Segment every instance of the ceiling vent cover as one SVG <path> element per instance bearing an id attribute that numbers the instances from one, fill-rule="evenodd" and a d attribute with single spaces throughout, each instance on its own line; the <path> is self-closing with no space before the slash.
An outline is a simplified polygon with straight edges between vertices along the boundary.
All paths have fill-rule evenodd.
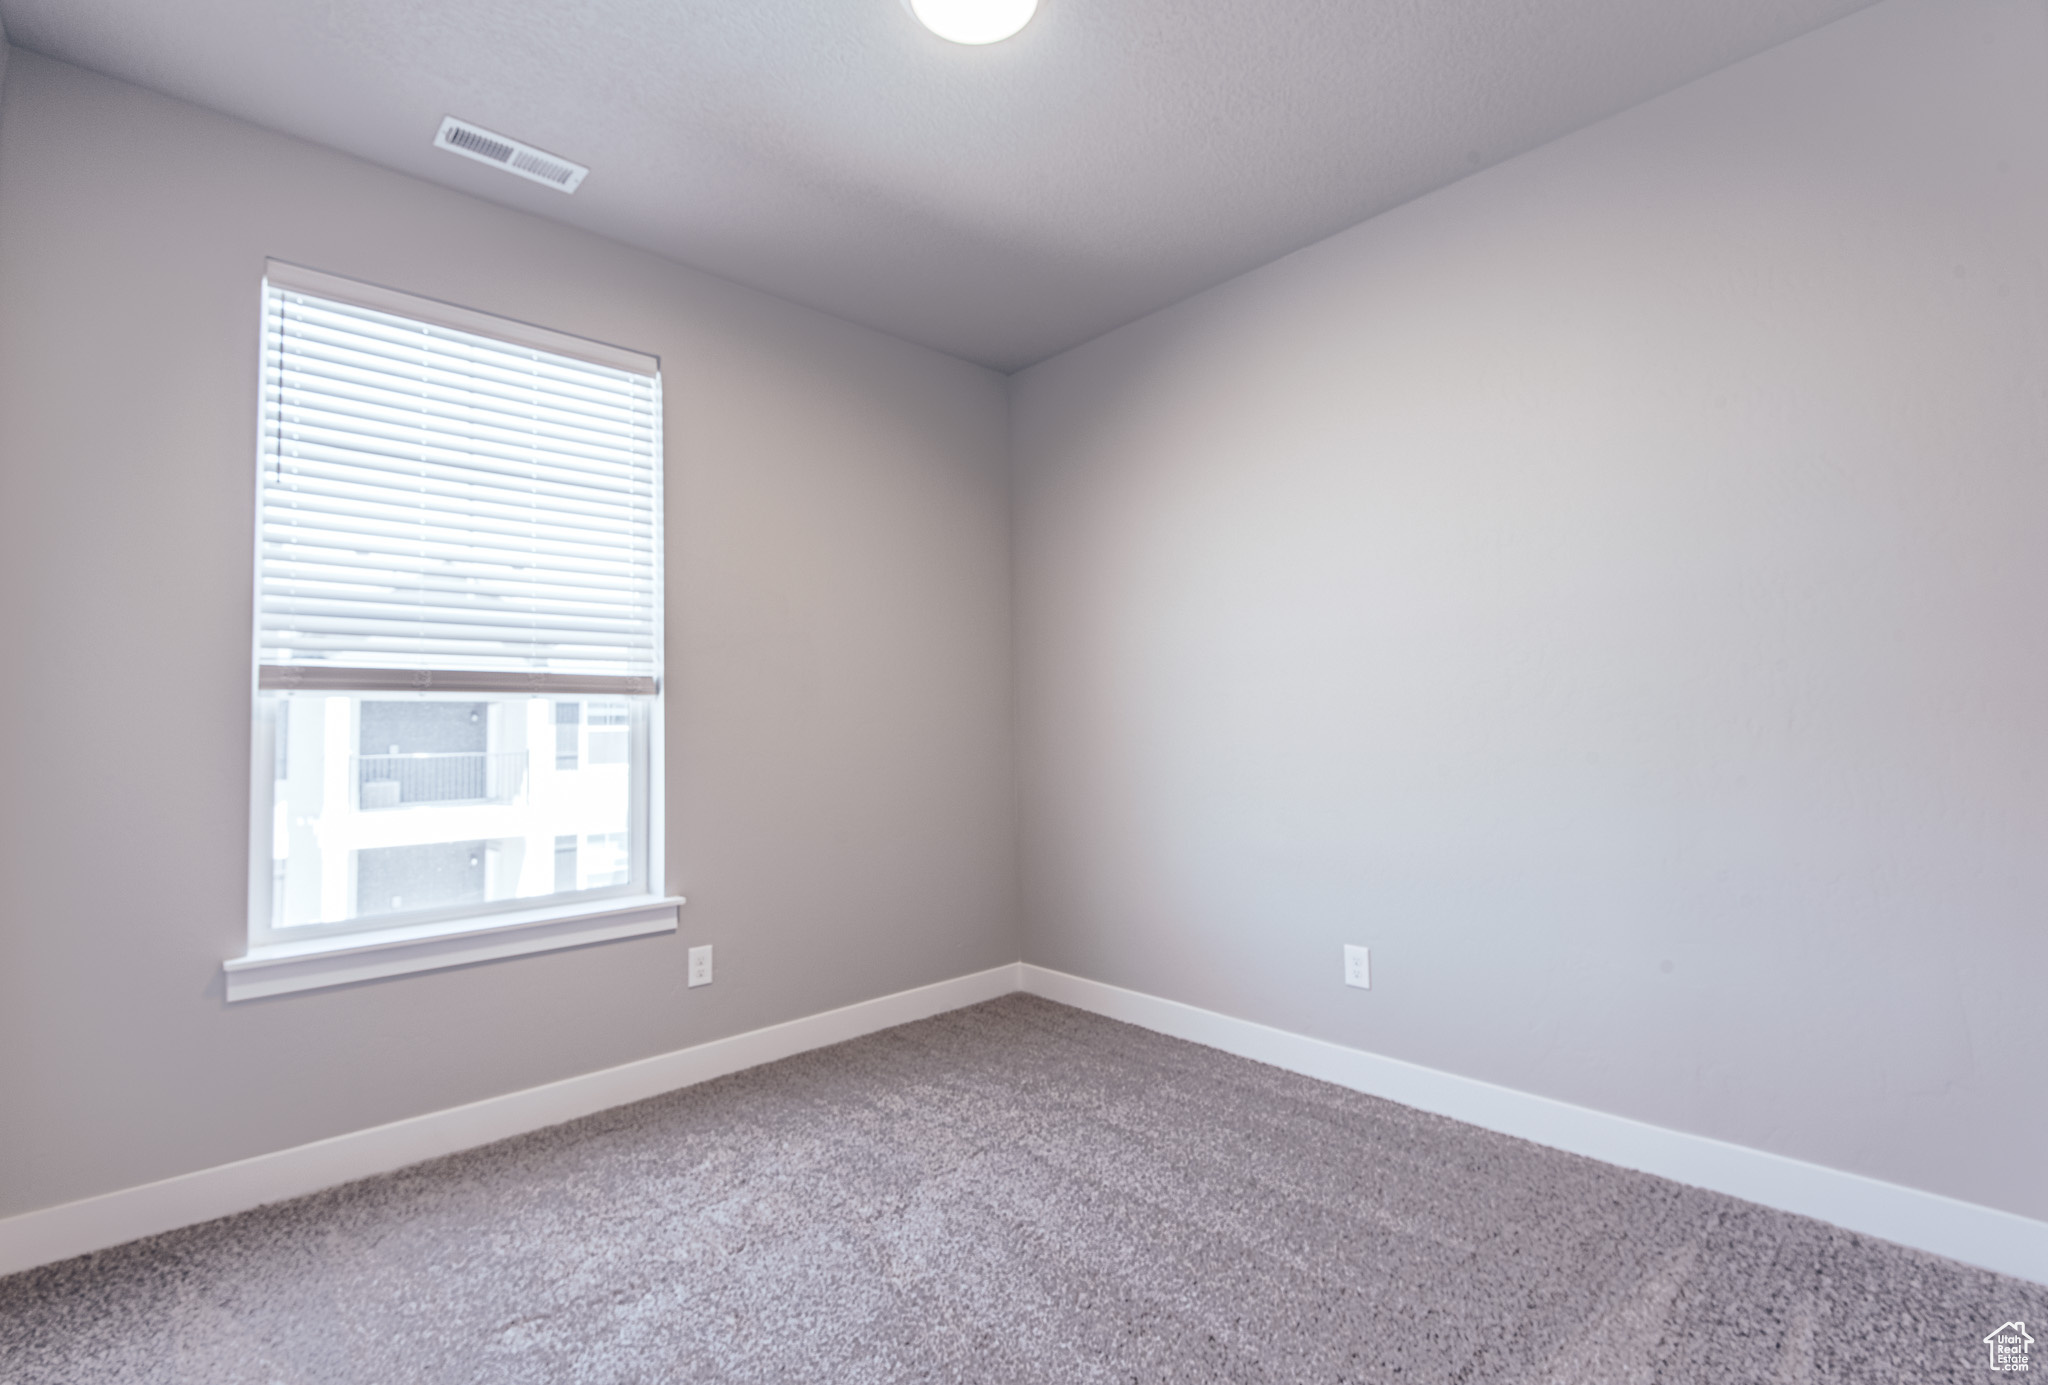
<path id="1" fill-rule="evenodd" d="M 434 142 L 436 147 L 491 165 L 566 193 L 573 193 L 587 174 L 587 168 L 520 142 L 450 117 L 445 117 Z"/>

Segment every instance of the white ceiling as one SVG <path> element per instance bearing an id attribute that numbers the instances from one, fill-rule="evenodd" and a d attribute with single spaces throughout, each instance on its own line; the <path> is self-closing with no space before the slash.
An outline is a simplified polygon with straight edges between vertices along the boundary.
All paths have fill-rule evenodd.
<path id="1" fill-rule="evenodd" d="M 511 206 L 522 207 L 991 366 L 1013 370 L 1497 161 L 1865 6 L 1870 0 L 1050 0 L 1018 38 L 980 49 L 949 45 L 919 28 L 899 0 L 434 0 L 0 0 L 10 41 Z M 572 198 L 431 148 L 443 114 L 454 114 L 592 167 Z"/>

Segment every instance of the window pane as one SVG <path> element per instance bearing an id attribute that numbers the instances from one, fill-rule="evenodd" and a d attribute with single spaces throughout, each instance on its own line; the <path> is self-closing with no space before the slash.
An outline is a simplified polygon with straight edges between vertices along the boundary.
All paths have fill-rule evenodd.
<path id="1" fill-rule="evenodd" d="M 555 895 L 632 886 L 640 876 L 634 825 L 634 741 L 644 736 L 646 699 L 608 698 L 591 704 L 523 696 L 298 692 L 263 694 L 276 702 L 274 929 L 340 924 L 359 919 L 482 910 L 495 901 L 539 901 Z"/>

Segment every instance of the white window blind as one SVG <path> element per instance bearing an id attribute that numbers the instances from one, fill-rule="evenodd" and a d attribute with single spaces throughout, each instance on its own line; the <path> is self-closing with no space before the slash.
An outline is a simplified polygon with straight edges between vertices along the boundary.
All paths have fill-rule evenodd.
<path id="1" fill-rule="evenodd" d="M 553 335 L 507 322 L 502 337 L 447 324 L 489 325 L 491 320 L 441 307 L 436 321 L 295 287 L 274 269 L 265 286 L 259 581 L 259 662 L 262 687 L 521 687 L 652 692 L 660 671 L 660 381 L 651 361 L 593 343 L 582 353 L 543 349 L 532 340 Z"/>

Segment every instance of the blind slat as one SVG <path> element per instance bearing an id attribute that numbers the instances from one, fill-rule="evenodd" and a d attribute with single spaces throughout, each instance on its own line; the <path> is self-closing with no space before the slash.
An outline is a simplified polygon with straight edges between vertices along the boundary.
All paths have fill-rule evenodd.
<path id="1" fill-rule="evenodd" d="M 476 546 L 421 543 L 416 536 L 398 541 L 377 533 L 299 532 L 289 526 L 267 523 L 262 535 L 265 555 L 283 568 L 303 556 L 311 563 L 325 563 L 346 552 L 371 563 L 380 558 L 403 559 L 408 563 L 393 563 L 393 570 L 417 563 L 417 570 L 521 578 L 549 578 L 556 573 L 579 574 L 595 581 L 640 582 L 640 566 L 652 561 L 652 555 L 640 554 L 640 562 L 601 561 L 582 556 L 544 551 L 537 548 L 482 549 Z"/>
<path id="2" fill-rule="evenodd" d="M 450 479 L 474 477 L 477 484 L 523 484 L 553 496 L 587 496 L 608 503 L 619 503 L 643 496 L 651 504 L 653 494 L 643 477 L 626 468 L 600 468 L 587 464 L 571 471 L 547 466 L 544 458 L 529 456 L 501 459 L 473 451 L 442 450 L 423 456 L 421 450 L 352 438 L 338 448 L 303 439 L 284 441 L 274 463 L 286 475 L 303 462 L 322 462 L 336 466 L 391 470 Z"/>
<path id="3" fill-rule="evenodd" d="M 623 369 L 431 323 L 402 318 L 380 310 L 288 291 L 278 301 L 274 316 L 280 320 L 336 328 L 352 339 L 411 345 L 438 338 L 448 353 L 473 361 L 491 361 L 521 369 L 542 370 L 561 380 L 631 391 L 644 388 L 651 375 Z"/>
<path id="4" fill-rule="evenodd" d="M 558 482 L 534 478 L 529 469 L 505 468 L 494 463 L 458 466 L 353 452 L 332 457 L 299 455 L 280 462 L 283 484 L 300 475 L 323 477 L 339 481 L 391 484 L 363 473 L 394 472 L 432 484 L 460 487 L 479 494 L 506 490 L 525 500 L 535 496 L 545 497 L 550 503 L 574 508 L 589 507 L 606 512 L 625 509 L 652 514 L 653 494 L 644 488 L 609 488 L 600 485 Z"/>
<path id="5" fill-rule="evenodd" d="M 352 584 L 295 582 L 292 590 L 265 594 L 265 608 L 286 612 L 361 616 L 379 614 L 447 619 L 476 619 L 481 623 L 503 625 L 523 622 L 613 630 L 636 638 L 647 612 L 606 598 L 610 593 L 584 592 L 582 600 L 566 599 L 560 593 L 537 599 L 528 594 L 485 593 L 463 588 L 413 589 Z"/>
<path id="6" fill-rule="evenodd" d="M 463 549 L 476 550 L 480 559 L 489 558 L 502 563 L 517 563 L 526 556 L 613 565 L 651 561 L 651 554 L 643 549 L 637 556 L 628 546 L 569 541 L 559 537 L 498 533 L 482 523 L 459 528 L 433 528 L 417 523 L 395 523 L 372 517 L 330 512 L 307 516 L 307 523 L 294 525 L 291 510 L 274 507 L 266 517 L 264 537 L 284 544 L 299 539 L 324 539 L 330 536 L 355 536 L 416 545 L 422 550 L 455 560 L 463 556 Z"/>
<path id="7" fill-rule="evenodd" d="M 519 648 L 536 641 L 549 646 L 593 646 L 616 651 L 642 648 L 643 642 L 614 629 L 590 629 L 577 624 L 503 622 L 498 624 L 472 619 L 428 620 L 409 614 L 379 616 L 373 609 L 354 617 L 292 610 L 274 610 L 266 602 L 266 613 L 288 627 L 296 639 L 311 636 L 350 636 L 359 639 L 396 637 L 464 641 L 504 648 Z"/>
<path id="8" fill-rule="evenodd" d="M 350 621 L 438 621 L 442 624 L 469 621 L 495 628 L 516 625 L 609 632 L 630 643 L 641 637 L 647 613 L 631 606 L 591 600 L 515 600 L 466 592 L 405 592 L 391 588 L 338 588 L 324 584 L 290 592 L 265 592 L 264 610 L 294 617 L 319 617 Z"/>
<path id="9" fill-rule="evenodd" d="M 266 608 L 282 612 L 319 609 L 323 605 L 350 611 L 367 611 L 375 606 L 380 595 L 386 605 L 401 605 L 407 611 L 448 612 L 502 611 L 510 608 L 504 592 L 481 592 L 462 586 L 427 586 L 417 605 L 395 599 L 393 588 L 376 588 L 361 584 L 299 582 L 292 591 L 265 595 Z M 609 626 L 618 620 L 620 608 L 617 602 L 603 600 L 605 593 L 584 593 L 594 599 L 581 601 L 565 599 L 559 592 L 539 600 L 530 600 L 522 591 L 518 609 L 536 609 L 551 623 L 584 622 Z M 629 634 L 638 629 L 638 620 L 624 627 Z"/>
<path id="10" fill-rule="evenodd" d="M 266 665 L 658 678 L 660 639 L 660 378 L 266 284 L 258 615 L 260 662 Z"/>
<path id="11" fill-rule="evenodd" d="M 633 461 L 591 454 L 595 451 L 530 439 L 509 443 L 492 437 L 419 429 L 407 434 L 383 425 L 328 426 L 311 422 L 300 424 L 278 421 L 279 455 L 289 458 L 308 448 L 347 453 L 361 451 L 400 458 L 417 457 L 458 463 L 471 457 L 484 457 L 518 465 L 537 466 L 559 473 L 566 469 L 596 478 L 629 479 L 638 473 Z"/>
<path id="12" fill-rule="evenodd" d="M 474 344 L 483 340 L 470 334 L 431 327 L 419 328 L 419 334 L 379 334 L 372 323 L 368 330 L 356 323 L 316 318 L 292 312 L 288 307 L 272 315 L 268 328 L 277 335 L 296 339 L 306 350 L 329 350 L 368 360 L 381 359 L 404 363 L 421 370 L 521 387 L 534 380 L 544 381 L 551 393 L 565 398 L 599 400 L 636 396 L 642 391 L 622 374 L 609 375 L 543 352 L 508 346 L 501 350 L 478 350 Z"/>
<path id="13" fill-rule="evenodd" d="M 401 431 L 399 436 L 425 435 L 461 439 L 478 438 L 506 446 L 531 447 L 537 442 L 558 443 L 579 457 L 587 455 L 630 468 L 643 443 L 627 421 L 611 430 L 541 418 L 536 411 L 520 412 L 449 403 L 418 396 L 409 399 L 397 390 L 380 391 L 381 398 L 358 397 L 374 393 L 363 388 L 347 393 L 300 384 L 292 388 L 292 402 L 277 401 L 278 426 L 285 431 L 323 426 L 352 432 L 363 423 Z"/>
<path id="14" fill-rule="evenodd" d="M 479 407 L 536 409 L 544 416 L 616 430 L 640 415 L 646 400 L 637 395 L 587 401 L 555 396 L 536 402 L 530 389 L 518 386 L 502 386 L 465 375 L 442 378 L 439 373 L 409 368 L 395 371 L 382 360 L 356 356 L 343 360 L 344 354 L 328 348 L 313 350 L 299 342 L 285 370 L 285 379 L 294 386 L 319 381 L 327 386 L 402 393 L 439 402 L 463 402 Z M 273 338 L 265 349 L 280 345 Z"/>
<path id="15" fill-rule="evenodd" d="M 634 563 L 594 563 L 547 553 L 529 553 L 495 559 L 424 549 L 417 543 L 401 543 L 359 535 L 320 541 L 282 541 L 266 532 L 261 559 L 276 580 L 312 580 L 336 567 L 407 575 L 409 580 L 439 579 L 448 582 L 513 582 L 522 586 L 536 582 L 577 586 L 601 586 L 623 590 L 640 581 Z"/>
<path id="16" fill-rule="evenodd" d="M 319 514 L 343 514 L 466 531 L 477 526 L 496 533 L 547 534 L 568 541 L 595 542 L 589 535 L 599 535 L 645 548 L 652 533 L 653 515 L 624 509 L 614 513 L 517 503 L 478 495 L 466 495 L 422 482 L 396 499 L 391 488 L 358 481 L 336 481 L 314 477 L 296 477 L 280 483 L 278 503 L 308 523 L 317 524 Z"/>

